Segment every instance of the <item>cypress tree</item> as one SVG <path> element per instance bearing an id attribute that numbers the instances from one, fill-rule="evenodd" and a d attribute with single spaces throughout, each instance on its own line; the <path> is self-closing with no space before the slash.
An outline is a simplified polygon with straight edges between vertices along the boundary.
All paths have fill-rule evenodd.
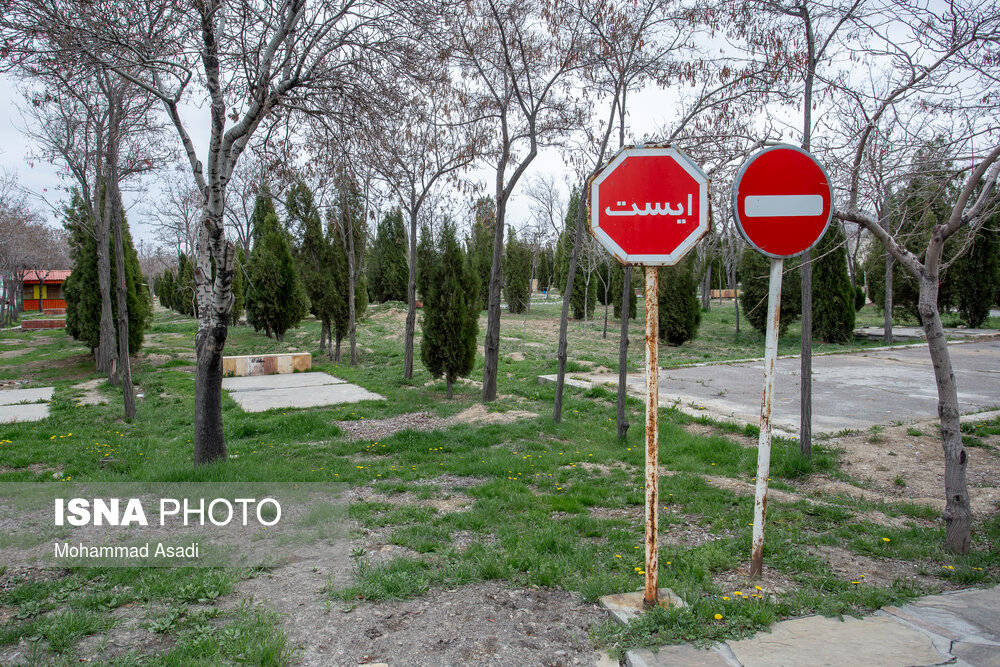
<path id="1" fill-rule="evenodd" d="M 175 291 L 174 304 L 175 310 L 181 314 L 192 316 L 196 315 L 194 268 L 194 261 L 181 252 L 178 267 L 178 276 L 175 285 Z"/>
<path id="2" fill-rule="evenodd" d="M 471 236 L 468 242 L 468 251 L 469 261 L 476 278 L 481 309 L 486 309 L 489 295 L 489 281 L 492 265 L 496 209 L 494 200 L 490 197 L 480 197 L 475 204 L 475 218 L 473 223 Z"/>
<path id="3" fill-rule="evenodd" d="M 254 230 L 258 238 L 250 255 L 246 307 L 248 319 L 257 329 L 264 329 L 269 335 L 273 332 L 277 340 L 281 341 L 286 331 L 296 325 L 309 310 L 309 301 L 293 260 L 286 231 L 280 227 L 276 214 L 268 213 L 259 227 Z"/>
<path id="4" fill-rule="evenodd" d="M 439 259 L 431 273 L 430 289 L 424 305 L 424 315 L 422 325 L 421 357 L 425 366 L 434 378 L 445 375 L 448 399 L 452 397 L 452 387 L 456 379 L 467 375 L 472 371 L 475 362 L 479 307 L 475 276 L 457 241 L 453 224 L 447 220 L 442 228 L 438 248 Z"/>
<path id="5" fill-rule="evenodd" d="M 746 318 L 755 329 L 762 334 L 766 333 L 771 259 L 748 247 L 743 254 L 738 268 L 740 289 L 740 305 Z M 797 269 L 797 261 L 785 259 L 784 263 L 779 323 L 779 337 L 785 334 L 789 325 L 801 314 L 801 300 L 800 275 Z"/>
<path id="6" fill-rule="evenodd" d="M 547 293 L 551 280 L 551 250 L 547 247 L 543 247 L 537 257 L 537 272 L 538 290 Z"/>
<path id="7" fill-rule="evenodd" d="M 244 313 L 245 298 L 244 289 L 244 279 L 243 274 L 246 269 L 246 259 L 244 251 L 241 246 L 237 251 L 237 258 L 232 281 L 231 288 L 234 299 L 230 317 L 232 325 L 238 324 Z"/>
<path id="8" fill-rule="evenodd" d="M 621 319 L 621 296 L 625 272 L 624 267 L 615 261 L 611 270 L 611 285 L 610 294 L 613 306 L 614 318 Z M 631 284 L 629 287 L 629 319 L 633 319 L 636 317 L 637 301 L 637 297 Z"/>
<path id="9" fill-rule="evenodd" d="M 417 249 L 417 260 L 416 283 L 417 291 L 421 299 L 425 299 L 429 292 L 432 269 L 437 264 L 437 251 L 429 224 L 425 222 L 420 226 L 420 237 Z"/>
<path id="10" fill-rule="evenodd" d="M 581 201 L 579 188 L 574 188 L 571 194 L 564 224 L 564 229 L 558 240 L 555 255 L 555 277 L 560 290 L 564 293 L 568 280 L 568 274 L 575 235 L 575 227 L 578 211 Z M 573 285 L 573 291 L 570 301 L 574 319 L 583 319 L 591 317 L 596 309 L 597 301 L 597 280 L 592 278 L 588 282 L 583 260 L 578 259 Z"/>
<path id="11" fill-rule="evenodd" d="M 160 289 L 159 298 L 162 307 L 172 310 L 174 309 L 175 283 L 173 271 L 169 268 L 164 270 L 160 282 Z"/>
<path id="12" fill-rule="evenodd" d="M 695 337 L 701 318 L 701 309 L 697 294 L 697 284 L 693 268 L 693 257 L 689 256 L 677 265 L 670 267 L 660 267 L 659 272 L 659 336 L 661 340 L 672 345 L 679 345 Z"/>
<path id="13" fill-rule="evenodd" d="M 329 355 L 333 357 L 333 322 L 335 313 L 346 301 L 343 285 L 336 274 L 335 248 L 331 242 L 336 240 L 324 234 L 320 213 L 315 204 L 313 193 L 301 179 L 290 189 L 286 204 L 289 217 L 288 226 L 294 230 L 299 240 L 295 250 L 296 264 L 311 305 L 311 311 L 321 322 L 322 327 L 321 344 L 329 336 Z"/>
<path id="14" fill-rule="evenodd" d="M 407 252 L 408 244 L 406 228 L 402 213 L 398 208 L 387 213 L 378 226 L 372 256 L 371 277 L 372 281 L 371 290 L 375 299 L 382 303 L 389 301 L 406 301 L 407 295 L 408 273 Z"/>
<path id="15" fill-rule="evenodd" d="M 844 235 L 838 224 L 832 223 L 811 254 L 814 258 L 813 277 L 813 334 L 822 341 L 832 343 L 845 343 L 852 340 L 855 321 L 855 293 L 851 283 L 847 268 L 847 260 Z"/>
<path id="16" fill-rule="evenodd" d="M 1000 214 L 994 214 L 978 231 L 970 249 L 956 261 L 951 270 L 954 276 L 958 310 L 964 322 L 971 328 L 979 328 L 989 316 L 990 307 L 995 303 L 1000 292 Z"/>
<path id="17" fill-rule="evenodd" d="M 79 194 L 74 192 L 70 204 L 64 211 L 64 224 L 70 234 L 70 253 L 73 264 L 73 272 L 64 285 L 64 296 L 67 303 L 66 321 L 68 334 L 87 345 L 93 350 L 98 346 L 100 334 L 100 297 L 97 268 L 97 241 L 88 230 L 93 229 L 92 221 Z M 145 332 L 152 320 L 152 309 L 149 291 L 143 280 L 137 254 L 134 248 L 128 225 L 122 212 L 123 236 L 129 329 L 129 350 L 133 353 L 141 349 Z M 115 291 L 117 283 L 116 271 L 111 271 L 111 293 Z M 117 318 L 117 301 L 112 299 L 112 317 Z M 113 241 L 109 240 L 109 251 L 113 257 Z"/>
<path id="18" fill-rule="evenodd" d="M 526 312 L 530 292 L 531 270 L 531 252 L 525 244 L 518 240 L 513 228 L 509 228 L 504 252 L 503 263 L 503 272 L 504 276 L 503 295 L 510 313 L 518 314 Z"/>

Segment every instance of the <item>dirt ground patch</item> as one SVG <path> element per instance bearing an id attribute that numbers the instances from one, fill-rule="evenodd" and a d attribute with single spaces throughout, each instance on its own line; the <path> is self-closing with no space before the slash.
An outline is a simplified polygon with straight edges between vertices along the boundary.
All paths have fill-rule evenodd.
<path id="1" fill-rule="evenodd" d="M 908 501 L 930 506 L 940 510 L 944 510 L 944 463 L 937 422 L 929 421 L 915 424 L 888 426 L 873 432 L 868 432 L 832 439 L 824 444 L 841 450 L 841 470 L 860 482 L 865 487 L 864 492 L 866 499 L 876 495 L 890 502 Z M 1000 455 L 994 447 L 967 447 L 965 448 L 968 458 L 967 472 L 971 505 L 974 513 L 980 515 L 997 511 L 1000 500 Z M 811 483 L 817 485 L 803 490 L 821 490 L 836 489 L 836 493 L 853 493 L 844 485 L 833 485 L 828 481 Z"/>
<path id="2" fill-rule="evenodd" d="M 17 357 L 32 351 L 28 348 L 24 347 L 25 348 L 18 348 L 1 352 L 0 353 L 0 359 L 7 359 Z"/>
<path id="3" fill-rule="evenodd" d="M 469 510 L 473 502 L 472 498 L 461 492 L 456 491 L 444 493 L 441 497 L 420 499 L 416 494 L 409 492 L 394 494 L 385 494 L 375 491 L 368 487 L 356 487 L 348 491 L 344 497 L 351 502 L 362 502 L 385 503 L 396 505 L 411 505 L 432 508 L 442 513 L 460 512 Z"/>
<path id="4" fill-rule="evenodd" d="M 827 562 L 832 572 L 842 576 L 850 581 L 858 581 L 860 586 L 866 584 L 885 586 L 896 580 L 934 587 L 949 587 L 947 582 L 940 579 L 919 574 L 917 564 L 891 559 L 873 559 L 836 546 L 819 545 L 806 547 L 809 552 Z"/>
<path id="5" fill-rule="evenodd" d="M 721 590 L 723 595 L 734 597 L 748 597 L 754 595 L 766 596 L 772 594 L 781 594 L 798 588 L 794 581 L 781 572 L 763 564 L 761 575 L 757 580 L 749 578 L 749 568 L 745 566 L 719 573 L 713 574 L 713 581 Z M 738 596 L 733 595 L 738 591 L 744 595 Z M 761 590 L 756 589 L 758 585 Z"/>
<path id="6" fill-rule="evenodd" d="M 103 378 L 99 378 L 78 384 L 72 386 L 72 389 L 83 392 L 81 396 L 76 399 L 77 404 L 86 405 L 94 405 L 107 404 L 108 400 L 97 388 L 106 380 Z"/>
<path id="7" fill-rule="evenodd" d="M 538 417 L 537 413 L 519 410 L 510 410 L 502 412 L 489 412 L 486 406 L 481 404 L 476 404 L 447 419 L 449 425 L 463 423 L 472 424 L 476 423 L 489 424 L 509 424 L 522 419 L 532 419 Z"/>
<path id="8" fill-rule="evenodd" d="M 296 569 L 294 582 L 283 572 L 288 566 L 274 570 L 270 578 L 260 577 L 241 586 L 243 593 L 272 606 L 285 617 L 285 628 L 303 666 L 387 663 L 393 667 L 407 665 L 543 665 L 560 666 L 596 664 L 596 656 L 588 638 L 588 631 L 607 617 L 604 611 L 568 592 L 548 589 L 508 589 L 498 582 L 479 583 L 448 590 L 435 590 L 415 600 L 374 604 L 359 601 L 357 605 L 334 601 L 330 606 L 321 590 L 325 580 L 300 567 Z"/>

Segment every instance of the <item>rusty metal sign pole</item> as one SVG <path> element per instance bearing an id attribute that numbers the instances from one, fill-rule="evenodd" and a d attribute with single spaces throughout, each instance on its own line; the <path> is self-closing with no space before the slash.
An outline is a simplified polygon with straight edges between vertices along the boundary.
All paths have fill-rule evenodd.
<path id="1" fill-rule="evenodd" d="M 768 304 L 768 315 L 765 347 L 764 370 L 764 384 L 758 445 L 758 455 L 750 575 L 751 579 L 760 576 L 762 567 L 765 516 L 766 512 L 772 431 L 771 421 L 778 339 L 783 265 L 783 258 L 771 259 Z"/>
<path id="2" fill-rule="evenodd" d="M 646 343 L 646 381 L 647 393 L 646 416 L 645 508 L 646 512 L 645 539 L 645 579 L 644 606 L 649 607 L 658 606 L 658 406 L 658 266 L 645 266 L 646 281 L 645 289 Z"/>

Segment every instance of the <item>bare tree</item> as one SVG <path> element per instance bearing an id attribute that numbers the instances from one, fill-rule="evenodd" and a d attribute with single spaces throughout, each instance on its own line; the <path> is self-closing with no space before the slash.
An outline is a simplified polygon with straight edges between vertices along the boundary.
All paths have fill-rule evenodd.
<path id="1" fill-rule="evenodd" d="M 177 181 L 176 175 L 168 172 L 163 179 L 162 197 L 151 208 L 149 214 L 155 223 L 154 234 L 157 240 L 174 249 L 175 260 L 182 253 L 189 257 L 193 257 L 196 249 L 198 223 L 201 218 L 203 196 L 200 191 L 187 180 Z"/>
<path id="2" fill-rule="evenodd" d="M 466 84 L 460 92 L 460 100 L 475 118 L 487 125 L 492 135 L 486 150 L 487 158 L 494 173 L 496 212 L 492 265 L 489 282 L 488 318 L 485 342 L 485 362 L 482 399 L 485 403 L 496 399 L 499 355 L 503 248 L 507 202 L 515 187 L 542 147 L 558 140 L 578 123 L 578 107 L 568 93 L 569 75 L 577 63 L 578 32 L 574 29 L 579 20 L 564 5 L 554 2 L 532 3 L 525 0 L 474 0 L 466 3 L 452 16 L 451 29 L 455 39 L 454 56 Z"/>
<path id="3" fill-rule="evenodd" d="M 409 217 L 409 269 L 407 293 L 408 308 L 404 336 L 404 379 L 411 379 L 413 375 L 413 351 L 416 315 L 417 231 L 421 210 L 436 186 L 469 165 L 476 156 L 477 143 L 475 135 L 476 125 L 450 122 L 450 110 L 457 107 L 447 86 L 431 77 L 424 85 L 400 92 L 401 102 L 396 113 L 382 114 L 378 123 L 374 118 L 366 135 L 371 164 L 393 191 L 402 210 Z"/>
<path id="4" fill-rule="evenodd" d="M 971 542 L 971 514 L 966 475 L 967 456 L 961 440 L 957 386 L 937 304 L 945 244 L 961 230 L 968 230 L 967 241 L 977 232 L 985 216 L 993 213 L 998 203 L 996 180 L 1000 171 L 1000 147 L 995 138 L 999 129 L 995 117 L 996 89 L 984 96 L 971 90 L 986 90 L 999 79 L 996 59 L 989 55 L 1000 41 L 1000 16 L 992 8 L 971 2 L 930 9 L 893 2 L 891 9 L 903 24 L 876 34 L 883 47 L 867 52 L 872 59 L 890 58 L 892 67 L 884 75 L 850 91 L 856 115 L 863 119 L 850 143 L 853 155 L 845 167 L 849 181 L 847 202 L 834 211 L 837 218 L 861 224 L 918 282 L 920 315 L 936 379 L 941 438 L 944 455 L 946 548 L 957 553 L 967 553 Z M 946 220 L 934 225 L 922 254 L 911 252 L 881 219 L 887 211 L 865 211 L 864 202 L 885 201 L 884 194 L 871 191 L 861 185 L 872 178 L 867 169 L 873 146 L 880 134 L 887 145 L 898 141 L 925 143 L 928 131 L 951 135 L 948 148 L 960 170 L 944 177 L 964 176 L 964 182 Z M 914 178 L 933 179 L 925 165 L 887 165 L 872 161 L 880 167 L 908 171 L 898 183 Z M 879 180 L 883 186 L 893 181 L 884 177 Z M 912 116 L 901 110 L 914 109 Z M 934 167 L 941 172 L 940 159 Z"/>

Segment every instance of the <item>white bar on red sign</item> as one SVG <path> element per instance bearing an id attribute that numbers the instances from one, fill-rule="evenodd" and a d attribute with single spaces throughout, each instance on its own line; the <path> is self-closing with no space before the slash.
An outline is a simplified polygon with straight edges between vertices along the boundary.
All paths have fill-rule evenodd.
<path id="1" fill-rule="evenodd" d="M 751 195 L 746 197 L 744 201 L 744 214 L 748 217 L 777 217 L 810 216 L 822 214 L 824 201 L 822 195 L 763 195 L 755 196 Z"/>

